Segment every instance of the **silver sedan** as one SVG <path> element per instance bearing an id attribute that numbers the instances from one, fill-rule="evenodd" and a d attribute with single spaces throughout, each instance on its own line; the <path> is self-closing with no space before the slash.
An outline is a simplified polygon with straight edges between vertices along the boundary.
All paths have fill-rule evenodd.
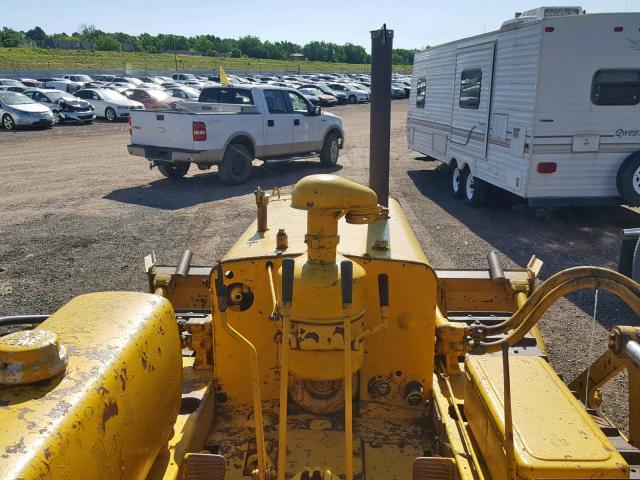
<path id="1" fill-rule="evenodd" d="M 32 126 L 51 127 L 54 118 L 53 112 L 47 107 L 36 102 L 25 95 L 16 92 L 0 91 L 0 121 L 3 127 L 8 130 L 12 130 L 19 126 Z"/>

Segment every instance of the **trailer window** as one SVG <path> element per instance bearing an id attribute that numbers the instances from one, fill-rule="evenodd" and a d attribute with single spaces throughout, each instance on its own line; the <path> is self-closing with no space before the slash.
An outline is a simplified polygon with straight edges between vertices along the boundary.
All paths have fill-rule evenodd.
<path id="1" fill-rule="evenodd" d="M 603 69 L 597 71 L 594 75 L 592 83 L 591 99 L 593 104 L 614 106 L 623 105 L 637 105 L 640 101 L 640 69 Z"/>
<path id="2" fill-rule="evenodd" d="M 461 76 L 460 84 L 459 107 L 465 109 L 479 109 L 482 74 L 482 69 L 467 69 L 462 71 Z"/>
<path id="3" fill-rule="evenodd" d="M 425 77 L 417 79 L 416 102 L 416 106 L 419 108 L 424 108 L 425 104 L 426 96 L 426 78 Z"/>

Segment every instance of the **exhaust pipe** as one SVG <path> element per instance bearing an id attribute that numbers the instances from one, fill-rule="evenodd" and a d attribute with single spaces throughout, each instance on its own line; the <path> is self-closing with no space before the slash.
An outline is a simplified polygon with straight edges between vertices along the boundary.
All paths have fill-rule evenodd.
<path id="1" fill-rule="evenodd" d="M 389 185 L 390 131 L 391 107 L 392 52 L 393 46 L 393 30 L 387 30 L 385 23 L 381 29 L 371 31 L 372 46 L 371 51 L 371 97 L 370 120 L 370 155 L 369 186 L 376 192 L 379 204 L 388 207 Z"/>

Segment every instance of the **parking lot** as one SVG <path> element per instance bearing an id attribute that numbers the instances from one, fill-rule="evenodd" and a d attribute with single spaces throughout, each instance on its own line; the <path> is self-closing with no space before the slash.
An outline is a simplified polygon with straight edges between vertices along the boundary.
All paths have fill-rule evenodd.
<path id="1" fill-rule="evenodd" d="M 143 269 L 143 257 L 154 250 L 160 262 L 175 262 L 186 247 L 194 251 L 194 264 L 214 264 L 255 217 L 254 188 L 289 187 L 305 175 L 327 171 L 315 160 L 263 165 L 255 161 L 253 177 L 246 185 L 231 187 L 220 184 L 216 170 L 203 172 L 193 168 L 183 181 L 172 181 L 149 169 L 146 161 L 127 155 L 127 124 L 98 121 L 86 126 L 60 126 L 44 131 L 0 131 L 0 197 L 1 209 L 0 276 L 0 314 L 51 313 L 74 296 L 96 290 L 145 290 L 147 285 Z M 486 208 L 472 209 L 449 194 L 447 170 L 407 149 L 405 135 L 407 100 L 392 103 L 391 192 L 401 201 L 427 256 L 436 268 L 486 268 L 486 253 L 497 249 L 505 266 L 525 266 L 533 253 L 545 261 L 543 279 L 564 268 L 586 264 L 616 268 L 622 228 L 638 225 L 638 213 L 625 207 L 548 210 L 535 210 L 513 204 L 510 198 L 496 196 Z M 542 329 L 552 361 L 559 373 L 570 380 L 606 348 L 606 330 L 616 324 L 635 324 L 632 314 L 609 294 L 600 294 L 592 348 L 590 352 L 594 293 L 590 291 L 574 295 L 554 306 L 543 318 Z M 368 181 L 369 128 L 369 104 L 334 107 L 331 112 L 343 117 L 347 134 L 338 167 L 328 170 L 363 183 Z M 608 393 L 609 410 L 619 422 L 626 418 L 626 401 L 619 380 L 617 389 Z"/>

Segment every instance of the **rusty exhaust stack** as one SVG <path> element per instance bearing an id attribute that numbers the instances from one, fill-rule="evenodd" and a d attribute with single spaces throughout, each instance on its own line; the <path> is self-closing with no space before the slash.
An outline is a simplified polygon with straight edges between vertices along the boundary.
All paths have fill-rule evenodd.
<path id="1" fill-rule="evenodd" d="M 388 206 L 389 186 L 390 131 L 391 109 L 391 90 L 393 35 L 393 30 L 387 30 L 385 23 L 380 30 L 371 31 L 372 46 L 371 53 L 371 98 L 370 121 L 370 152 L 369 185 L 377 194 L 379 203 L 384 206 Z"/>

